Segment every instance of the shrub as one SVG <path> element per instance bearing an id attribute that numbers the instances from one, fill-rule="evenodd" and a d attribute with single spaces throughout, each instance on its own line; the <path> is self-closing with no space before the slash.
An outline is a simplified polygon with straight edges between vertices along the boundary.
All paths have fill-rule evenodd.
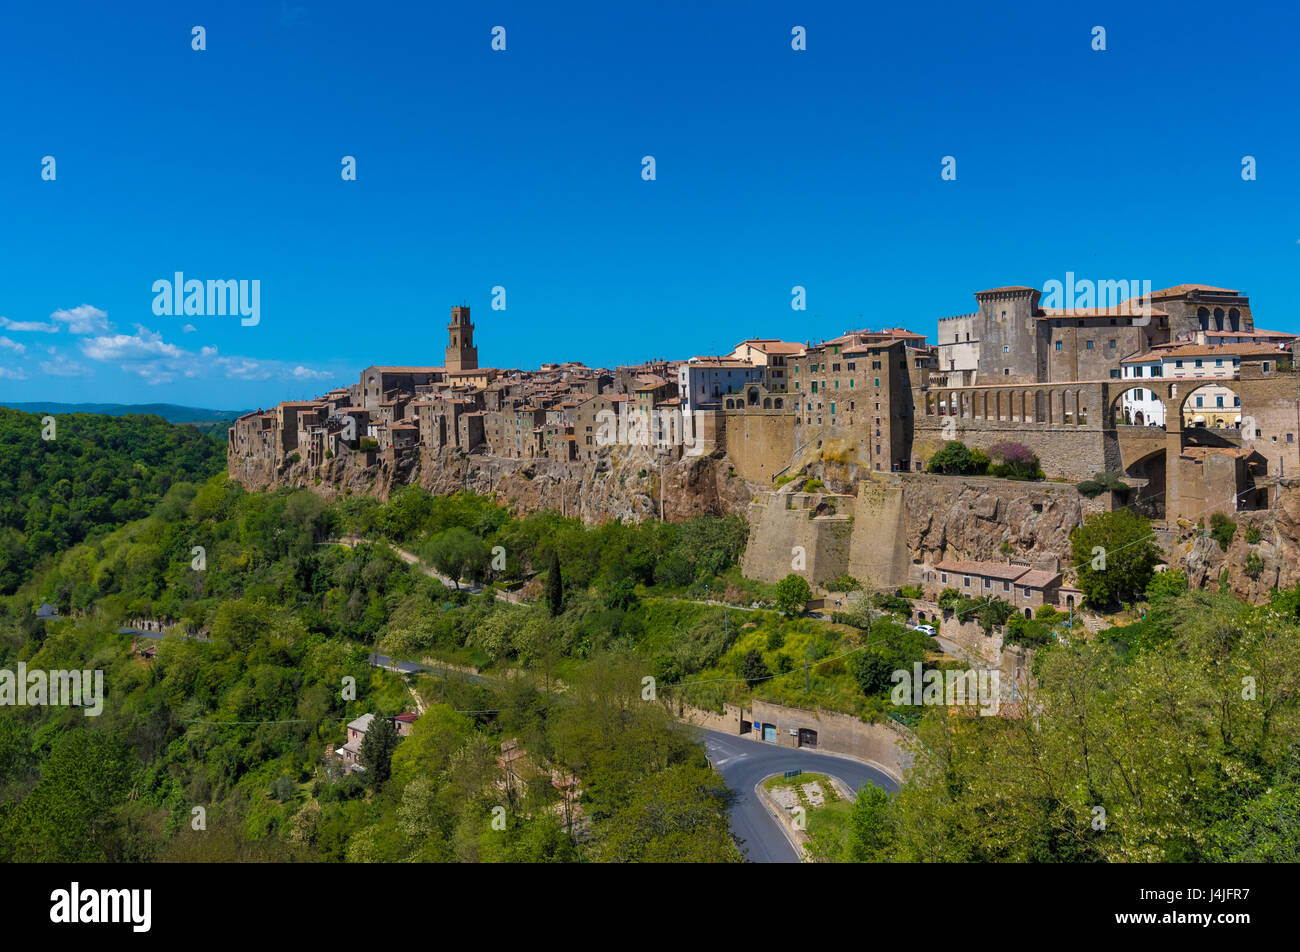
<path id="1" fill-rule="evenodd" d="M 1219 544 L 1222 550 L 1227 551 L 1238 525 L 1222 512 L 1216 512 L 1211 515 L 1209 533 Z"/>
<path id="2" fill-rule="evenodd" d="M 847 592 L 859 590 L 863 587 L 860 582 L 852 576 L 847 574 L 844 574 L 839 577 L 825 584 L 825 588 L 829 591 L 836 592 Z"/>
<path id="3" fill-rule="evenodd" d="M 949 441 L 931 457 L 927 465 L 927 472 L 954 475 L 983 475 L 987 472 L 989 463 L 988 456 L 978 450 L 972 451 L 959 441 Z"/>
<path id="4" fill-rule="evenodd" d="M 803 491 L 810 493 L 818 491 L 824 488 L 824 482 L 820 479 L 815 477 L 807 480 L 803 487 Z"/>
<path id="5" fill-rule="evenodd" d="M 988 451 L 993 464 L 991 471 L 992 475 L 1004 478 L 1020 480 L 1040 480 L 1044 478 L 1038 458 L 1029 448 L 1019 443 L 1004 441 L 996 444 Z"/>
<path id="6" fill-rule="evenodd" d="M 901 597 L 912 599 L 919 599 L 923 597 L 922 589 L 920 585 L 911 585 L 909 586 L 903 586 L 898 590 Z"/>
<path id="7" fill-rule="evenodd" d="M 1248 555 L 1245 562 L 1245 571 L 1247 575 L 1253 579 L 1257 579 L 1262 572 L 1264 567 L 1264 562 L 1261 556 L 1256 552 L 1252 551 Z"/>
<path id="8" fill-rule="evenodd" d="M 1252 525 L 1246 527 L 1244 531 L 1245 539 L 1249 544 L 1258 544 L 1261 540 L 1261 533 L 1258 527 Z"/>

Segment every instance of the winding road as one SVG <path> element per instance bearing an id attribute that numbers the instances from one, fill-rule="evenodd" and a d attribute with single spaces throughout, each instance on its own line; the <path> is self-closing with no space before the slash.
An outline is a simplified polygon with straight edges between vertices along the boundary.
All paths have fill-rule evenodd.
<path id="1" fill-rule="evenodd" d="M 890 793 L 896 793 L 899 785 L 884 772 L 859 761 L 805 749 L 786 748 L 740 736 L 704 729 L 699 729 L 711 762 L 737 796 L 730 809 L 731 826 L 750 862 L 799 862 L 800 858 L 779 825 L 779 821 L 759 799 L 754 787 L 764 778 L 793 769 L 824 773 L 837 777 L 856 791 L 868 782 L 873 783 Z"/>

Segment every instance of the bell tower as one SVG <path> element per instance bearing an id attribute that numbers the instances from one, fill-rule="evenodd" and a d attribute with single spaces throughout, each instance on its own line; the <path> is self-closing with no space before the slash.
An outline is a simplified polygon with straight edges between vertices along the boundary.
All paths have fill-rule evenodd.
<path id="1" fill-rule="evenodd" d="M 451 321 L 448 326 L 449 336 L 449 343 L 447 347 L 444 368 L 447 372 L 478 369 L 477 349 L 473 344 L 473 325 L 470 318 L 470 308 L 466 306 L 457 306 L 452 308 Z"/>

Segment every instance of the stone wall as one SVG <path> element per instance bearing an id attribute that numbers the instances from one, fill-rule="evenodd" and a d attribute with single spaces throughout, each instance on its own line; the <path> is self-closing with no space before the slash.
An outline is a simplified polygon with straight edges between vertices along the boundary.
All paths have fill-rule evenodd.
<path id="1" fill-rule="evenodd" d="M 748 577 L 775 583 L 795 571 L 813 584 L 833 580 L 848 570 L 854 523 L 849 517 L 854 500 L 850 497 L 797 493 L 763 493 L 749 508 L 750 535 L 742 560 L 742 573 Z M 816 516 L 817 507 L 829 504 L 840 510 L 833 515 Z M 803 569 L 798 568 L 796 549 L 802 549 Z"/>
<path id="2" fill-rule="evenodd" d="M 808 510 L 789 509 L 799 501 L 786 501 L 780 493 L 765 493 L 749 508 L 750 538 L 741 567 L 746 576 L 775 583 L 791 572 L 791 547 L 802 544 L 808 554 L 806 578 L 812 583 L 833 578 L 844 570 L 868 586 L 893 588 L 914 582 L 912 567 L 944 558 L 1005 561 L 1004 542 L 1011 547 L 1011 557 L 1046 566 L 1069 557 L 1069 533 L 1089 513 L 1110 509 L 1110 493 L 1090 500 L 1080 495 L 1074 485 L 1048 482 L 1024 482 L 982 477 L 949 477 L 902 473 L 866 475 L 856 483 L 857 499 L 838 503 L 839 511 L 853 513 L 851 524 L 842 516 L 808 519 Z"/>
<path id="3" fill-rule="evenodd" d="M 740 477 L 750 482 L 769 487 L 774 477 L 790 460 L 795 448 L 795 414 L 785 411 L 747 409 L 743 411 L 725 412 L 725 452 Z"/>
<path id="4" fill-rule="evenodd" d="M 821 711 L 812 711 L 787 707 L 756 699 L 752 703 L 751 719 L 753 723 L 775 724 L 778 729 L 775 743 L 787 747 L 799 747 L 797 731 L 801 728 L 817 731 L 816 749 L 830 753 L 847 755 L 868 762 L 901 783 L 912 758 L 905 745 L 910 736 L 903 729 L 890 722 L 868 723 L 850 715 Z"/>

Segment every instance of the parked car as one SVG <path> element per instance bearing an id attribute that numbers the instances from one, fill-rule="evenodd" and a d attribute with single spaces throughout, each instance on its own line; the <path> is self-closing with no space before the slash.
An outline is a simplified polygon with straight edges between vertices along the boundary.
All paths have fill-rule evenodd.
<path id="1" fill-rule="evenodd" d="M 916 625 L 914 630 L 918 631 L 930 636 L 934 636 L 936 633 L 935 628 L 929 624 Z"/>

